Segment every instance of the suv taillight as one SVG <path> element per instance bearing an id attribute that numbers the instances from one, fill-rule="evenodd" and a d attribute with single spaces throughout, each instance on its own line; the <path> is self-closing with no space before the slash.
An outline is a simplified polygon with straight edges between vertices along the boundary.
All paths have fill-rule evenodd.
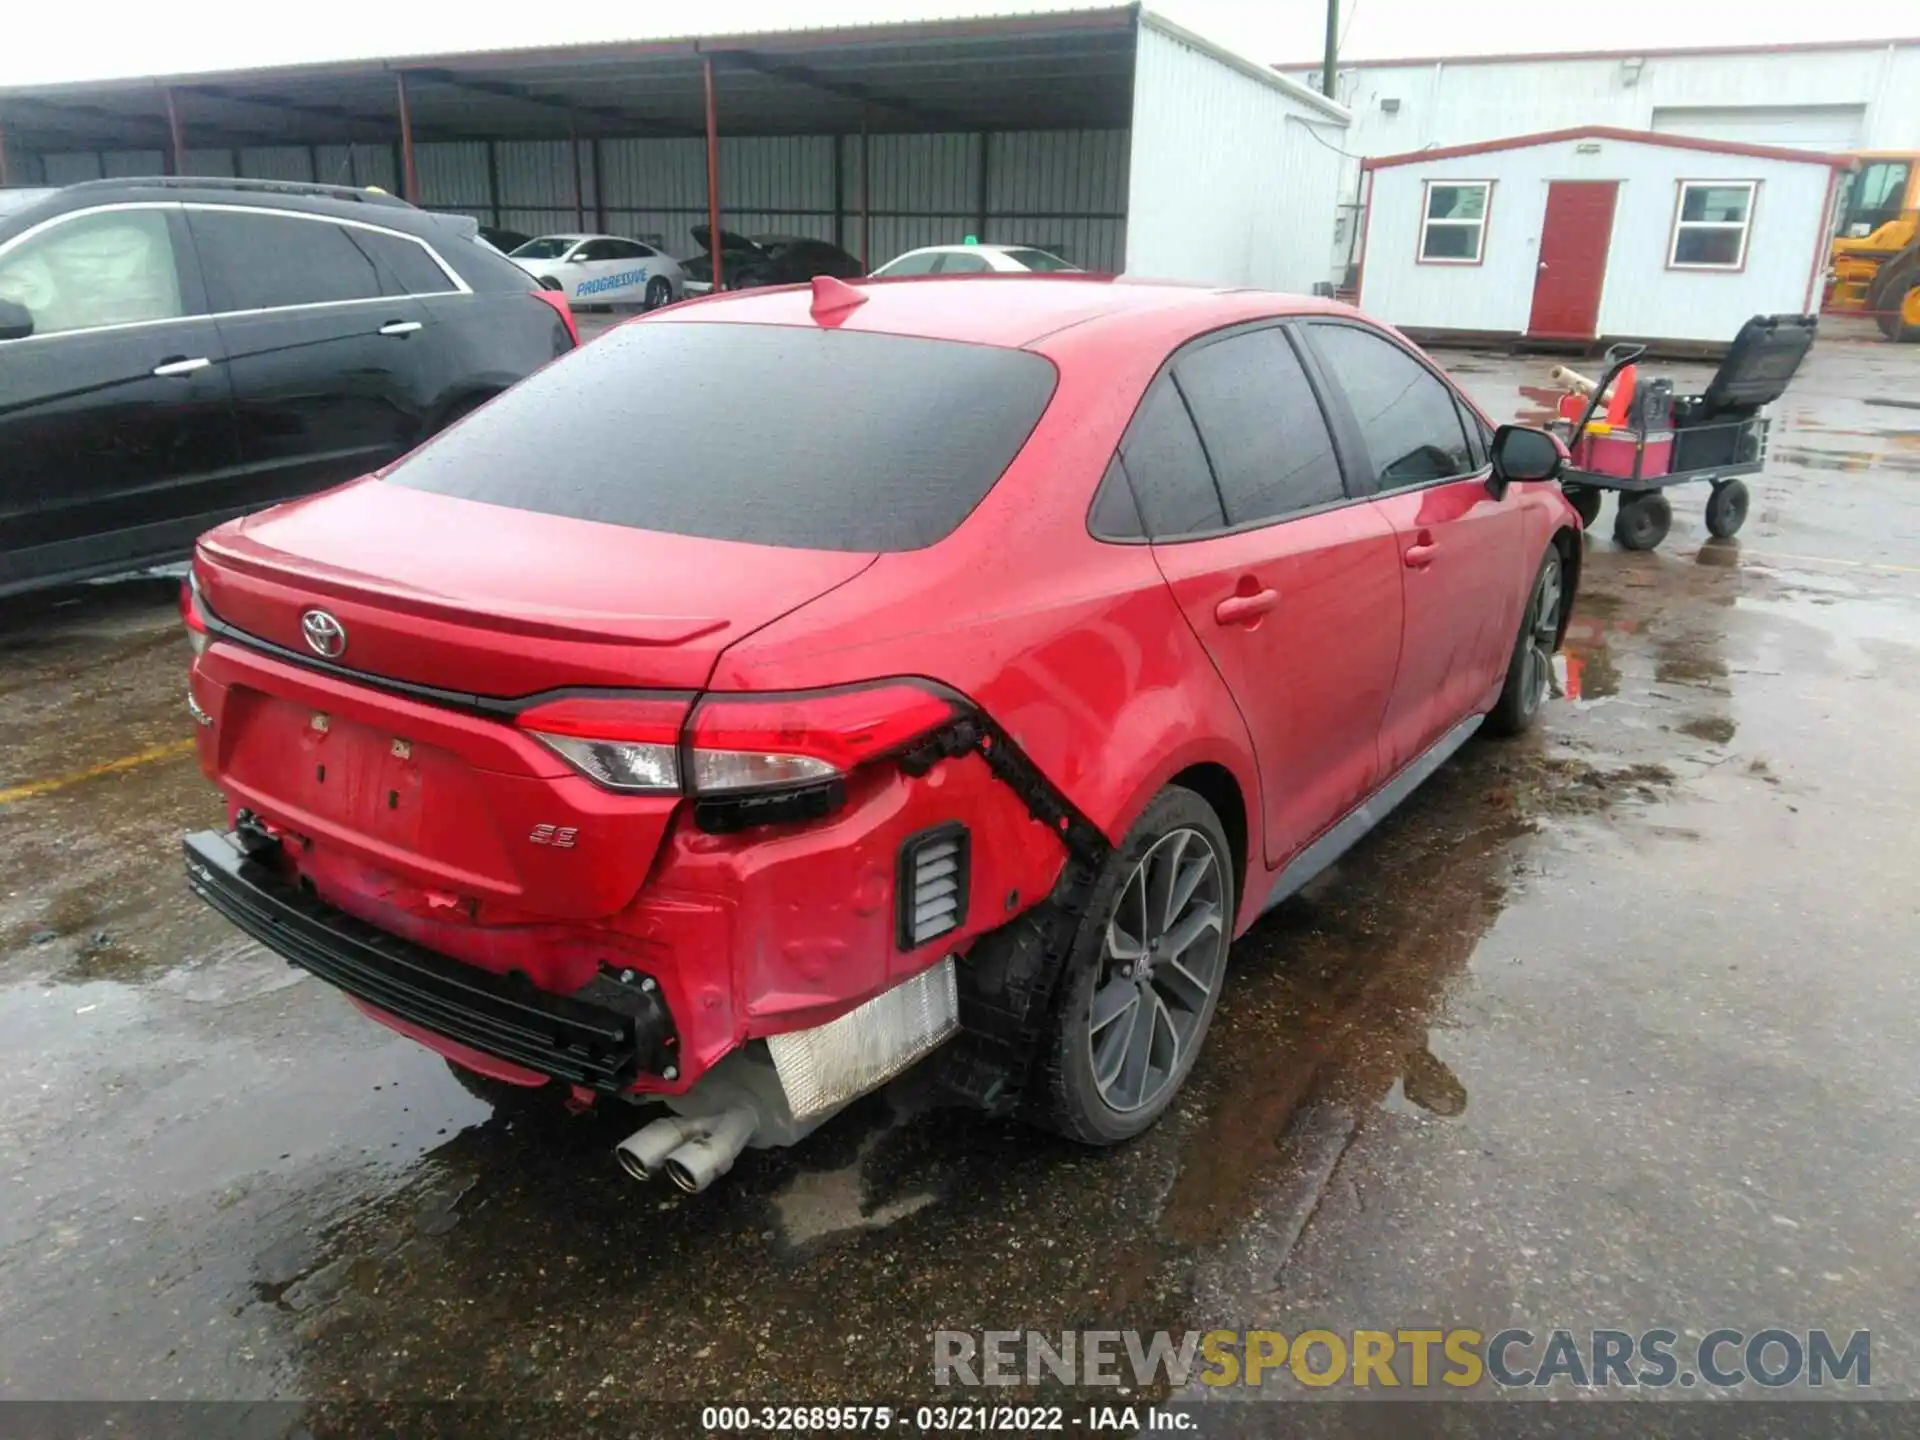
<path id="1" fill-rule="evenodd" d="M 678 696 L 567 697 L 522 711 L 517 723 L 598 785 L 627 793 L 688 794 L 703 803 L 812 794 L 818 800 L 861 765 L 898 754 L 958 718 L 959 708 L 946 694 L 913 680 L 898 680 L 813 692 L 711 695 L 701 700 L 688 719 L 686 699 Z M 816 804 L 786 815 L 760 809 L 744 824 L 825 811 Z M 723 814 L 709 810 L 705 814 L 730 829 Z"/>
<path id="2" fill-rule="evenodd" d="M 199 601 L 197 582 L 190 571 L 181 584 L 179 603 L 182 620 L 188 634 L 190 645 L 195 655 L 205 653 L 211 639 Z"/>
<path id="3" fill-rule="evenodd" d="M 536 288 L 529 293 L 555 310 L 561 318 L 568 333 L 576 347 L 580 344 L 579 332 L 564 291 Z"/>

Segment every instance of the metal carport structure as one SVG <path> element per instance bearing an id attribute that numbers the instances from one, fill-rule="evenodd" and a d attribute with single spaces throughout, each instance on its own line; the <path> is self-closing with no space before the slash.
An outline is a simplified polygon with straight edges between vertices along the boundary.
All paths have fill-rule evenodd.
<path id="1" fill-rule="evenodd" d="M 381 186 L 424 204 L 518 230 L 611 229 L 690 254 L 694 224 L 831 239 L 875 265 L 914 245 L 979 238 L 1046 246 L 1089 268 L 1303 288 L 1323 276 L 1346 111 L 1301 86 L 1128 5 L 991 18 L 371 60 L 0 90 L 0 182 L 61 183 L 106 175 L 221 174 Z M 1141 206 L 1150 206 L 1155 255 L 1142 256 Z M 1295 257 L 1294 230 L 1313 236 Z"/>

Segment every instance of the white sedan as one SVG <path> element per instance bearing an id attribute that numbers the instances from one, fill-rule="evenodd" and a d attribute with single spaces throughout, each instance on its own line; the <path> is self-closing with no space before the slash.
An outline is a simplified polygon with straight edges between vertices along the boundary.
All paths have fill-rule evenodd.
<path id="1" fill-rule="evenodd" d="M 873 272 L 874 278 L 883 278 L 970 273 L 1020 273 L 1077 272 L 1080 268 L 1046 251 L 1034 247 L 990 244 L 957 244 L 925 247 L 906 252 Z"/>
<path id="2" fill-rule="evenodd" d="M 609 235 L 559 234 L 534 238 L 510 252 L 508 258 L 546 287 L 563 291 L 570 303 L 636 305 L 652 310 L 684 297 L 685 276 L 678 262 L 664 253 L 638 241 Z"/>

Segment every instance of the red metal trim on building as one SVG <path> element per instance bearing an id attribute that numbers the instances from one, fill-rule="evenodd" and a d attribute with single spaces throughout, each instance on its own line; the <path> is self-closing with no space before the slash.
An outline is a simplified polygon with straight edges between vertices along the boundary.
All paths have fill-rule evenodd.
<path id="1" fill-rule="evenodd" d="M 1833 232 L 1834 211 L 1840 171 L 1830 171 L 1824 206 L 1821 212 L 1820 227 L 1817 232 L 1803 313 L 1814 314 L 1820 279 L 1828 261 L 1831 247 L 1830 238 Z"/>
<path id="2" fill-rule="evenodd" d="M 1847 156 L 1612 127 L 1590 126 L 1512 136 L 1499 139 L 1363 159 L 1362 169 L 1373 170 L 1422 162 L 1446 160 L 1576 140 L 1609 140 L 1779 161 L 1821 164 L 1837 169 L 1850 169 L 1856 161 Z"/>

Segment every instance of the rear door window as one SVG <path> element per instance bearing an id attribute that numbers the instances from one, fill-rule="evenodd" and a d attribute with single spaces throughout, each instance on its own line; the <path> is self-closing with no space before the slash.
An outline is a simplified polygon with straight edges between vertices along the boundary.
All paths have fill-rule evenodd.
<path id="1" fill-rule="evenodd" d="M 1350 407 L 1365 444 L 1379 490 L 1388 491 L 1474 473 L 1476 466 L 1454 397 L 1448 387 L 1414 357 L 1388 339 L 1353 325 L 1316 323 L 1306 327 L 1314 349 Z"/>
<path id="2" fill-rule="evenodd" d="M 1020 450 L 1052 397 L 1056 375 L 1050 361 L 1027 351 L 910 337 L 801 327 L 681 322 L 623 326 L 528 378 L 386 472 L 386 483 L 541 513 L 671 533 L 770 545 L 845 551 L 896 551 L 922 548 L 948 535 L 978 504 Z"/>
<path id="3" fill-rule="evenodd" d="M 1303 368 L 1284 332 L 1276 326 L 1230 336 L 1192 349 L 1176 361 L 1174 373 L 1187 400 L 1218 484 L 1229 527 L 1271 520 L 1345 499 L 1342 475 L 1325 419 Z"/>
<path id="4" fill-rule="evenodd" d="M 220 313 L 374 299 L 384 292 L 374 262 L 342 226 L 326 220 L 235 210 L 190 209 L 187 215 L 208 287 L 210 307 Z"/>

